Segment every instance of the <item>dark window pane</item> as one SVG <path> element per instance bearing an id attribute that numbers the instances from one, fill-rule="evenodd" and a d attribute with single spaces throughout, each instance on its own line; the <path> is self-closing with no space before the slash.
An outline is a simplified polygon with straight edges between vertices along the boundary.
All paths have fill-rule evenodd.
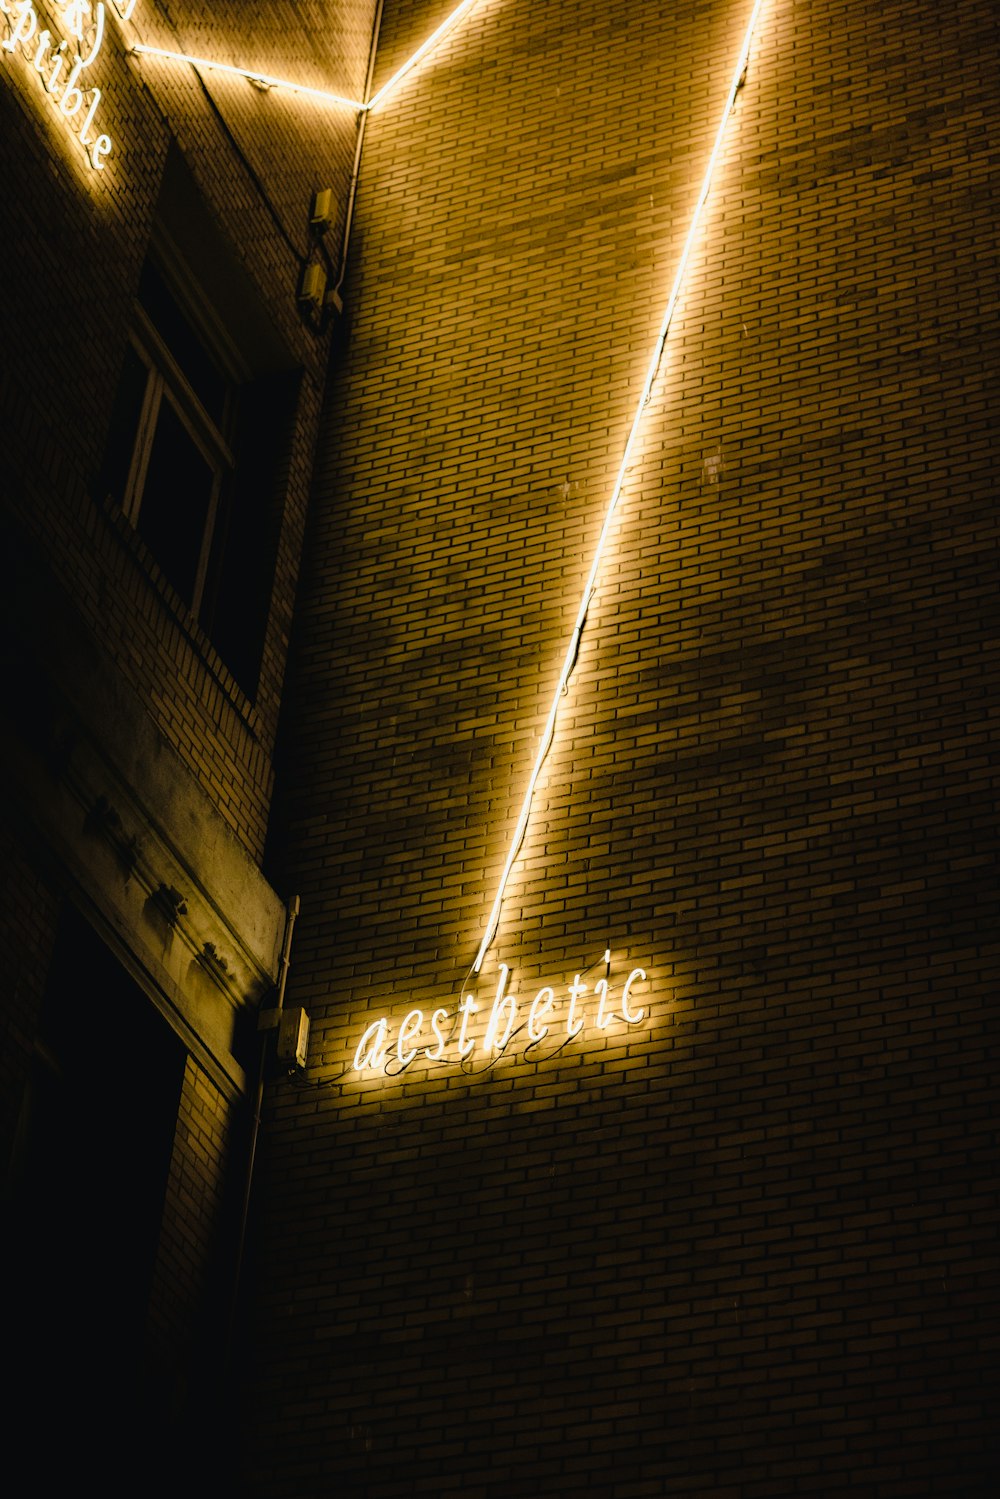
<path id="1" fill-rule="evenodd" d="M 148 376 L 148 369 L 130 344 L 126 351 L 114 405 L 106 450 L 99 482 L 101 498 L 110 496 L 121 505 L 125 502 L 125 493 Z"/>
<path id="2" fill-rule="evenodd" d="M 228 383 L 216 366 L 154 265 L 147 261 L 143 269 L 140 281 L 140 301 L 207 412 L 221 425 Z"/>
<path id="3" fill-rule="evenodd" d="M 164 397 L 161 404 L 136 528 L 150 548 L 166 577 L 188 603 L 192 602 L 199 560 L 215 475 L 169 401 Z"/>
<path id="4" fill-rule="evenodd" d="M 256 693 L 272 590 L 281 518 L 282 477 L 280 460 L 290 444 L 296 403 L 297 378 L 285 374 L 264 378 L 241 389 L 236 430 L 237 468 L 227 485 L 214 532 L 209 570 L 200 621 L 240 686 L 250 698 Z"/>

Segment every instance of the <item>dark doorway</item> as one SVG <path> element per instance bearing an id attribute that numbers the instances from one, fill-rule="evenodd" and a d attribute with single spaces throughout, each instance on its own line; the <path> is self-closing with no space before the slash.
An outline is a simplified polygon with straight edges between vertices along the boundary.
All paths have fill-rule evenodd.
<path id="1" fill-rule="evenodd" d="M 61 919 L 39 1022 L 13 1172 L 11 1243 L 15 1258 L 13 1323 L 15 1356 L 8 1364 L 16 1383 L 22 1436 L 29 1440 L 36 1492 L 54 1492 L 51 1483 L 88 1473 L 117 1492 L 117 1473 L 143 1424 L 142 1353 L 152 1271 L 157 1248 L 186 1055 L 183 1045 L 156 1008 L 76 908 L 67 904 Z"/>

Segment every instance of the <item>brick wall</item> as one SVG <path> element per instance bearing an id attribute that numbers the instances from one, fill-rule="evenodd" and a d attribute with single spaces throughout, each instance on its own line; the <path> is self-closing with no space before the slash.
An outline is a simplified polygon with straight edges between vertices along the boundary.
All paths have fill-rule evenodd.
<path id="1" fill-rule="evenodd" d="M 291 992 L 314 1016 L 313 1063 L 304 1086 L 274 1092 L 258 1204 L 258 1280 L 246 1487 L 255 1494 L 492 1494 L 986 1494 L 996 1486 L 995 829 L 987 732 L 995 706 L 996 187 L 989 181 L 997 107 L 995 10 L 983 0 L 944 9 L 925 0 L 767 0 L 731 131 L 491 953 L 477 988 L 468 981 L 748 12 L 748 5 L 486 1 L 370 123 L 346 336 L 312 521 L 290 743 L 288 883 L 304 896 Z M 502 960 L 521 999 L 600 965 L 608 945 L 615 989 L 633 963 L 646 969 L 644 1026 L 595 1029 L 591 996 L 582 1038 L 524 1055 L 524 1032 L 499 1060 L 353 1073 L 353 1048 L 371 1019 L 453 1006 L 466 988 L 486 1007 Z M 448 7 L 389 2 L 379 54 L 382 78 Z"/>
<path id="2" fill-rule="evenodd" d="M 295 300 L 301 266 L 317 250 L 307 225 L 313 191 L 332 186 L 343 206 L 328 239 L 331 259 L 338 256 L 356 138 L 353 112 L 216 73 L 197 74 L 188 64 L 125 55 L 134 40 L 261 69 L 276 76 L 343 92 L 362 92 L 371 36 L 372 4 L 270 6 L 249 32 L 240 6 L 170 6 L 169 15 L 150 0 L 140 0 L 131 25 L 120 29 L 110 18 L 101 55 L 102 119 L 115 147 L 103 170 L 95 172 L 19 50 L 3 56 L 4 162 L 8 193 L 7 249 L 19 269 L 17 289 L 8 306 L 3 400 L 10 440 L 4 447 L 5 497 L 19 527 L 43 547 L 58 578 L 75 595 L 88 624 L 252 853 L 262 853 L 273 777 L 272 759 L 328 339 L 301 319 Z M 179 148 L 208 212 L 251 286 L 285 368 L 302 370 L 282 486 L 275 586 L 259 689 L 250 701 L 133 534 L 94 503 L 140 270 L 154 232 L 153 216 L 170 142 Z"/>
<path id="3" fill-rule="evenodd" d="M 99 127 L 112 135 L 115 149 L 96 171 L 22 48 L 0 49 L 0 97 L 4 243 L 9 265 L 0 369 L 0 529 L 9 573 L 3 639 L 9 707 L 0 750 L 8 796 L 3 821 L 3 1049 L 0 1148 L 15 1209 L 12 1238 L 22 1238 L 25 1164 L 29 1120 L 30 1080 L 56 930 L 74 904 L 93 922 L 100 940 L 83 944 L 70 989 L 90 1027 L 95 1099 L 120 1098 L 151 1066 L 127 1025 L 103 1044 L 107 1000 L 92 960 L 105 942 L 166 1013 L 188 1048 L 150 1308 L 144 1390 L 136 1367 L 118 1362 L 113 1421 L 96 1381 L 61 1398 L 74 1358 L 100 1359 L 86 1337 L 107 1296 L 106 1329 L 116 1326 L 115 1243 L 99 1265 L 104 1275 L 58 1329 L 59 1349 L 43 1345 L 54 1320 L 14 1319 L 10 1344 L 29 1442 L 41 1409 L 46 1438 L 37 1482 L 77 1477 L 90 1452 L 108 1493 L 134 1491 L 134 1470 L 121 1477 L 134 1441 L 146 1462 L 155 1444 L 134 1427 L 136 1410 L 170 1438 L 146 1489 L 204 1453 L 180 1441 L 177 1421 L 215 1420 L 235 1245 L 223 1233 L 231 1190 L 239 1195 L 245 1163 L 244 1133 L 234 1133 L 241 1069 L 216 1064 L 256 1058 L 256 1049 L 226 1035 L 236 1009 L 257 1004 L 268 976 L 269 891 L 258 873 L 269 816 L 278 719 L 330 330 L 301 316 L 295 300 L 302 263 L 322 252 L 307 223 L 314 190 L 333 187 L 341 206 L 326 243 L 332 265 L 339 254 L 357 131 L 353 112 L 178 64 L 127 55 L 134 40 L 192 52 L 342 92 L 363 90 L 375 2 L 272 4 L 248 26 L 245 6 L 138 2 L 132 26 L 120 29 L 108 4 L 105 42 L 92 79 L 101 89 Z M 227 245 L 266 371 L 279 369 L 294 388 L 275 493 L 274 582 L 258 691 L 251 700 L 99 482 L 143 261 L 158 239 L 157 209 L 174 160 L 183 160 L 214 236 Z M 189 907 L 194 889 L 256 956 L 237 972 L 232 951 L 196 949 L 177 984 L 166 970 L 176 930 L 159 918 L 137 872 L 145 855 L 169 846 L 181 861 Z M 92 1256 L 109 1231 L 99 1203 L 85 1223 L 78 1214 L 65 1235 L 69 1258 L 82 1241 Z M 87 803 L 73 756 L 84 745 L 116 790 Z M 72 1143 L 94 1130 L 95 1179 L 108 1175 L 100 1129 L 81 1117 Z M 65 35 L 65 7 L 38 0 L 39 25 Z M 33 613 L 10 621 L 11 603 L 31 591 Z M 86 665 L 88 676 L 67 683 L 67 662 Z M 93 699 L 116 714 L 73 699 L 96 683 Z M 219 1023 L 206 1040 L 196 1022 L 206 1014 Z M 128 1118 L 114 1144 L 128 1157 Z M 116 899 L 124 889 L 136 900 L 131 916 Z M 36 1368 L 45 1398 L 33 1394 L 28 1368 Z M 214 1082 L 195 1056 L 211 1052 Z M 136 988 L 136 1021 L 146 1000 Z M 62 1445 L 48 1441 L 57 1422 Z"/>
<path id="4" fill-rule="evenodd" d="M 197 1429 L 205 1419 L 202 1409 L 206 1399 L 217 1406 L 225 1374 L 222 1351 L 227 1338 L 233 1291 L 233 1267 L 236 1251 L 236 1215 L 243 1172 L 244 1116 L 189 1057 L 185 1068 L 176 1132 L 166 1189 L 163 1231 L 154 1268 L 150 1299 L 148 1364 L 157 1379 L 158 1395 L 170 1410 L 182 1411 Z"/>

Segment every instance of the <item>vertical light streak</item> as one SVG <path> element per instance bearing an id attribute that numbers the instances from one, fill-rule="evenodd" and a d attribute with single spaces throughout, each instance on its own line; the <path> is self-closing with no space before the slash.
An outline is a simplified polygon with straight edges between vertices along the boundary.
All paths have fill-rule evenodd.
<path id="1" fill-rule="evenodd" d="M 732 77 L 706 170 L 700 188 L 681 255 L 649 363 L 640 396 L 606 511 L 548 715 L 489 917 L 472 969 L 477 974 L 496 933 L 506 886 L 526 831 L 538 778 L 553 738 L 559 703 L 573 669 L 607 538 L 621 495 L 625 478 L 680 293 L 718 159 L 721 154 L 726 129 L 747 65 L 751 43 L 764 0 L 755 0 Z"/>

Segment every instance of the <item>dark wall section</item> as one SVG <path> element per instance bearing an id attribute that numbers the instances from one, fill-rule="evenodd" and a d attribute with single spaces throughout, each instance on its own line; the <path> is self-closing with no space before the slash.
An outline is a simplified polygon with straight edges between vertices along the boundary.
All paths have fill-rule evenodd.
<path id="1" fill-rule="evenodd" d="M 5 1346 L 16 1484 L 43 1493 L 88 1486 L 107 1494 L 201 1492 L 220 1477 L 208 1464 L 207 1438 L 226 1473 L 234 1441 L 223 1410 L 238 1208 L 246 1172 L 246 1096 L 258 1059 L 257 1010 L 274 996 L 286 903 L 260 871 L 274 776 L 274 751 L 332 318 L 297 298 L 303 268 L 339 258 L 357 135 L 355 111 L 131 51 L 137 42 L 239 64 L 349 95 L 364 87 L 375 3 L 278 3 L 248 20 L 243 4 L 37 3 L 0 10 L 0 217 L 10 279 L 4 299 L 0 391 L 0 549 L 5 565 L 0 640 L 7 701 L 0 741 L 4 785 L 0 1107 L 9 1311 Z M 333 190 L 332 223 L 322 232 L 309 225 L 314 192 Z"/>

